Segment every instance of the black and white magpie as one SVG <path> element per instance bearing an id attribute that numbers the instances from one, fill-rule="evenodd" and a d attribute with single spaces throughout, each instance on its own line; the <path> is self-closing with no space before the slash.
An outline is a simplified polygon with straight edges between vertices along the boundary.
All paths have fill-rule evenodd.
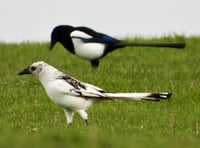
<path id="1" fill-rule="evenodd" d="M 98 67 L 99 63 L 99 59 L 103 58 L 105 56 L 109 53 L 116 49 L 121 48 L 128 46 L 135 46 L 158 47 L 179 48 L 183 48 L 185 47 L 185 43 L 126 43 L 105 34 L 97 32 L 87 27 L 83 27 L 83 26 L 79 27 L 75 27 L 67 25 L 61 25 L 55 27 L 52 32 L 51 35 L 50 49 L 52 49 L 56 43 L 56 42 L 60 42 L 68 51 L 82 58 L 90 61 L 93 67 Z"/>
<path id="2" fill-rule="evenodd" d="M 151 101 L 168 100 L 171 96 L 173 94 L 167 92 L 161 93 L 110 93 L 96 86 L 86 83 L 80 81 L 63 73 L 52 66 L 42 61 L 39 61 L 32 64 L 20 72 L 19 75 L 30 74 L 31 74 L 37 77 L 40 81 L 45 89 L 46 92 L 50 99 L 56 104 L 62 107 L 63 107 L 67 119 L 67 123 L 70 124 L 73 122 L 73 116 L 74 112 L 77 112 L 86 122 L 87 124 L 88 118 L 88 114 L 87 116 L 86 110 L 91 107 L 95 103 L 107 100 L 123 100 L 128 101 L 126 100 L 133 101 Z"/>

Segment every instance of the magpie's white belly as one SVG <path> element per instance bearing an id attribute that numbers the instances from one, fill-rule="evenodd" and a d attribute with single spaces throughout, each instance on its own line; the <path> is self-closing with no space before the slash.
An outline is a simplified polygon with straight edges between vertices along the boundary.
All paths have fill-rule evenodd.
<path id="1" fill-rule="evenodd" d="M 105 48 L 105 45 L 101 43 L 85 43 L 80 40 L 80 39 L 73 39 L 74 48 L 75 50 L 75 54 L 80 57 L 85 59 L 92 60 L 100 58 L 103 56 Z"/>

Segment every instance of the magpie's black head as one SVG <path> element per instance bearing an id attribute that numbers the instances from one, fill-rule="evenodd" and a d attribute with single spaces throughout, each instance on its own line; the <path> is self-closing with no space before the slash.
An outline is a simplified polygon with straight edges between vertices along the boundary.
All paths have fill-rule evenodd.
<path id="1" fill-rule="evenodd" d="M 53 30 L 51 34 L 50 50 L 53 48 L 56 43 L 56 42 L 60 42 L 62 44 L 67 44 L 64 42 L 67 42 L 68 37 L 69 39 L 69 34 L 73 31 L 74 27 L 67 25 L 59 25 L 61 26 L 56 26 Z"/>

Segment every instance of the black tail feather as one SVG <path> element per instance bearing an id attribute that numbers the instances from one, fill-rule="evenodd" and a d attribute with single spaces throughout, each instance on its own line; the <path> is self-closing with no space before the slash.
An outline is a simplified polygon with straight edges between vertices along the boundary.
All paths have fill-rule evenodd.
<path id="1" fill-rule="evenodd" d="M 161 99 L 169 99 L 172 95 L 172 93 L 153 93 L 148 96 L 148 97 L 152 98 Z"/>
<path id="2" fill-rule="evenodd" d="M 186 45 L 186 43 L 119 43 L 119 45 L 117 46 L 122 47 L 131 46 L 146 47 L 159 47 L 174 48 L 179 48 L 180 49 L 185 47 Z"/>

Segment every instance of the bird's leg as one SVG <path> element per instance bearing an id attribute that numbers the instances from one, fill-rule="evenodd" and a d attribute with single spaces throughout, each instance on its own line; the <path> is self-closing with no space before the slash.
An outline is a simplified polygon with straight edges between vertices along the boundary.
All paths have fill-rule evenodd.
<path id="1" fill-rule="evenodd" d="M 77 110 L 77 114 L 78 112 L 79 114 L 86 123 L 88 126 L 88 117 L 87 113 L 83 110 Z"/>
<path id="2" fill-rule="evenodd" d="M 88 125 L 88 120 L 89 119 L 85 120 L 86 125 Z"/>
<path id="3" fill-rule="evenodd" d="M 70 110 L 64 109 L 65 114 L 67 119 L 67 124 L 70 125 L 72 124 L 73 120 L 73 118 L 74 112 Z"/>
<path id="4" fill-rule="evenodd" d="M 99 61 L 97 60 L 93 60 L 91 61 L 90 61 L 93 68 L 97 68 L 99 65 Z"/>

